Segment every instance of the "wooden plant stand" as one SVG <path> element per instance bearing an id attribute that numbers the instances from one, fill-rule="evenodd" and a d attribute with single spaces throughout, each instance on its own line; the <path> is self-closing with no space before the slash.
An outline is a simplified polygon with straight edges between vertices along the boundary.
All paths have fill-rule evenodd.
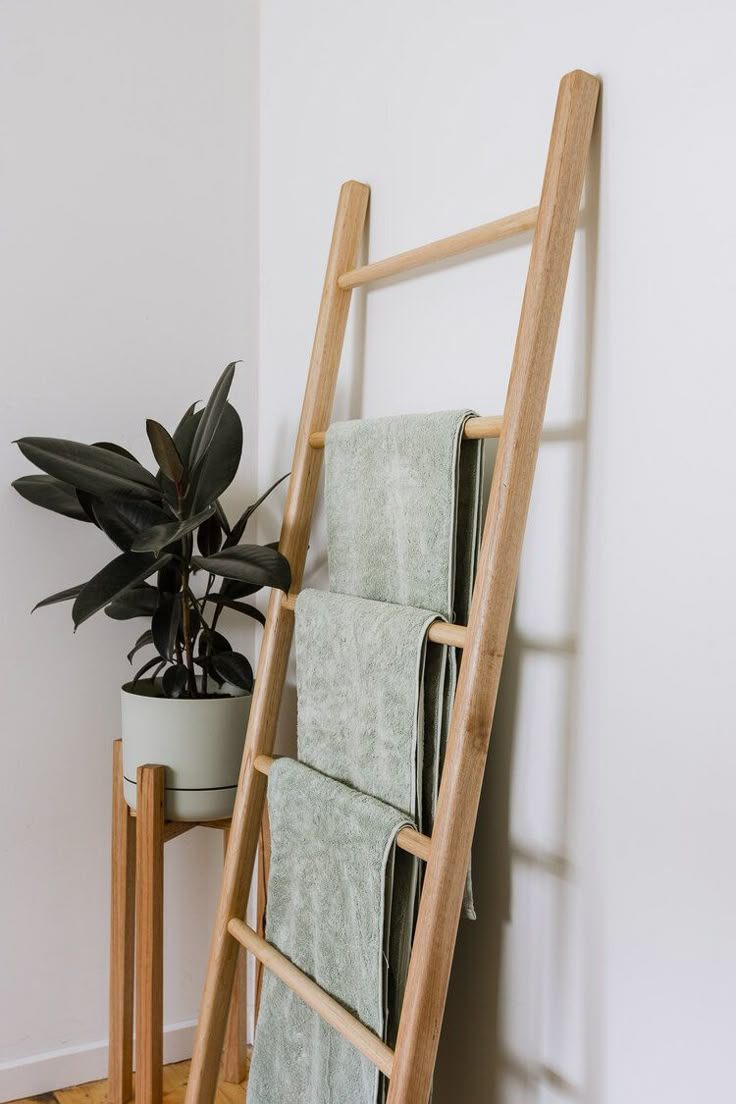
<path id="1" fill-rule="evenodd" d="M 143 765 L 137 773 L 137 814 L 128 807 L 123 794 L 122 741 L 117 739 L 113 747 L 111 934 L 110 955 L 110 1029 L 108 1074 L 110 1104 L 125 1104 L 133 1098 L 133 1022 L 135 1001 L 136 1104 L 161 1104 L 163 1055 L 163 929 L 164 843 L 198 826 L 223 830 L 226 853 L 231 825 L 230 819 L 210 822 L 180 822 L 164 820 L 165 766 Z M 240 955 L 230 1001 L 229 1017 L 220 1069 L 221 1080 L 240 1084 L 247 1074 L 249 1051 L 246 1042 L 246 952 Z"/>

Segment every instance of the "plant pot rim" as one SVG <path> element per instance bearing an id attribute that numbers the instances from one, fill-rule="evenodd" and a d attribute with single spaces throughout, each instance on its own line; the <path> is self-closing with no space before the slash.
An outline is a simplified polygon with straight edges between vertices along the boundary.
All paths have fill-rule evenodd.
<path id="1" fill-rule="evenodd" d="M 157 701 L 164 702 L 170 705 L 203 706 L 212 706 L 235 699 L 252 697 L 252 691 L 247 691 L 228 684 L 218 690 L 218 697 L 200 698 L 169 698 L 157 691 L 160 687 L 161 679 L 141 679 L 136 683 L 129 681 L 121 685 L 121 693 L 135 697 L 146 698 L 151 701 Z"/>

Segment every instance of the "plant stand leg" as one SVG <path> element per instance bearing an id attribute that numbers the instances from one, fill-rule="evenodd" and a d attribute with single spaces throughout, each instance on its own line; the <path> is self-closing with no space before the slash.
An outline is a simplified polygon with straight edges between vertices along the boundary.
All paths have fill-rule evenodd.
<path id="1" fill-rule="evenodd" d="M 249 1049 L 247 1043 L 247 966 L 245 949 L 240 949 L 231 998 L 222 1059 L 221 1076 L 224 1081 L 239 1084 L 244 1080 L 248 1072 L 249 1058 Z M 226 854 L 231 829 L 225 828 L 223 832 L 224 853 Z"/>
<path id="2" fill-rule="evenodd" d="M 136 1104 L 160 1104 L 162 1096 L 163 1035 L 163 908 L 165 767 L 145 764 L 137 769 L 136 943 Z"/>
<path id="3" fill-rule="evenodd" d="M 111 927 L 110 954 L 110 999 L 109 1056 L 108 1071 L 110 1104 L 125 1104 L 132 1099 L 132 1066 L 134 987 L 135 865 L 136 823 L 124 799 L 122 765 L 122 742 L 119 738 L 113 744 Z"/>

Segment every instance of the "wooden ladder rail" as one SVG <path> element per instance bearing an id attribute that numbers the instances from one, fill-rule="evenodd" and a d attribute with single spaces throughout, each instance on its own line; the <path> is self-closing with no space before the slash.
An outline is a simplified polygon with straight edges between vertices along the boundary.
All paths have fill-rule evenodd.
<path id="1" fill-rule="evenodd" d="M 426 1104 L 431 1085 L 471 845 L 486 759 L 555 347 L 599 90 L 599 79 L 577 70 L 561 79 L 539 209 L 534 209 L 535 231 L 479 563 L 441 785 L 397 1043 L 390 1065 L 389 1104 Z M 188 1104 L 212 1104 L 239 943 L 256 950 L 256 941 L 241 919 L 245 911 L 265 797 L 264 758 L 271 755 L 293 630 L 293 598 L 274 591 L 269 604 L 219 906 L 217 912 L 186 1100 Z M 367 281 L 350 279 L 371 266 L 353 270 L 367 207 L 368 187 L 351 180 L 341 189 L 279 546 L 291 563 L 295 592 L 301 584 L 319 473 L 320 439 L 330 420 L 351 288 Z M 429 246 L 390 259 L 392 273 L 411 268 L 435 259 Z M 472 247 L 467 232 L 435 245 L 456 241 L 460 253 Z M 342 1032 L 359 1044 L 361 1026 L 357 1021 Z M 373 280 L 387 274 L 380 262 L 373 269 Z"/>

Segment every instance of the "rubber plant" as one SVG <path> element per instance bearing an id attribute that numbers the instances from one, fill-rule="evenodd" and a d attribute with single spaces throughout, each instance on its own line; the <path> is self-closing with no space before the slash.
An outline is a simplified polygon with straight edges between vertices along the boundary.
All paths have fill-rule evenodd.
<path id="1" fill-rule="evenodd" d="M 34 609 L 71 600 L 74 630 L 100 610 L 115 620 L 145 618 L 151 622 L 127 654 L 130 662 L 146 648 L 154 653 L 136 672 L 134 684 L 145 675 L 159 682 L 161 694 L 170 698 L 212 698 L 226 682 L 246 692 L 252 689 L 254 672 L 246 656 L 234 650 L 217 625 L 226 607 L 264 624 L 263 613 L 247 600 L 263 587 L 290 588 L 290 566 L 276 546 L 242 542 L 249 519 L 283 476 L 231 524 L 219 500 L 236 475 L 242 453 L 243 433 L 240 417 L 228 398 L 236 366 L 233 362 L 224 370 L 204 408 L 191 405 L 172 434 L 152 418 L 145 424 L 157 470 L 154 474 L 121 446 L 104 441 L 89 445 L 57 438 L 25 437 L 16 442 L 22 454 L 44 474 L 19 477 L 11 486 L 33 504 L 98 528 L 120 549 L 117 555 L 89 580 L 42 599 Z"/>

